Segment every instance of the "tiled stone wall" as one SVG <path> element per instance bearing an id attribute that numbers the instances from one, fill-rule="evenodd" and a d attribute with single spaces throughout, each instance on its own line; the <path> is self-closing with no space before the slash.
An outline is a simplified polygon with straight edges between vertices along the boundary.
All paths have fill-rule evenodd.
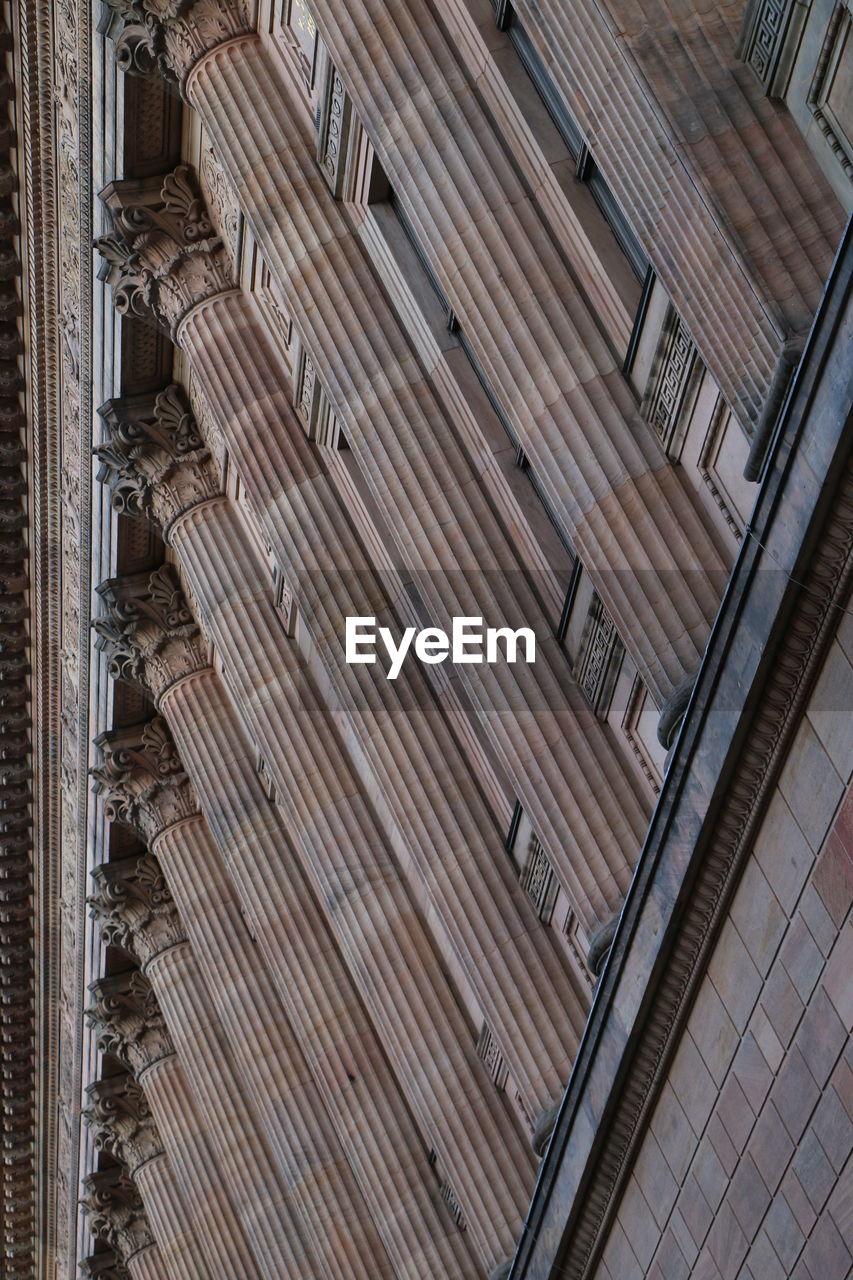
<path id="1" fill-rule="evenodd" d="M 853 621 L 847 614 L 832 645 L 724 925 L 596 1273 L 598 1280 L 718 1280 L 771 1280 L 791 1276 L 824 1280 L 846 1277 L 851 1267 L 853 1191 L 849 1168 L 853 1137 L 853 1052 L 849 1038 L 853 1017 L 853 927 L 849 918 L 853 890 Z"/>

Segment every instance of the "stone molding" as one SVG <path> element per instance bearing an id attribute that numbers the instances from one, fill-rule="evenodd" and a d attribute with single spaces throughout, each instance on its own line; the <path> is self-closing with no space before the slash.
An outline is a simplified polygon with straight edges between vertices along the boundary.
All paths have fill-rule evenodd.
<path id="1" fill-rule="evenodd" d="M 187 939 L 174 901 L 156 858 L 148 853 L 140 856 L 103 863 L 91 872 L 97 888 L 88 900 L 91 914 L 99 923 L 103 940 L 106 945 L 116 946 L 128 954 L 144 969 L 154 958 Z"/>
<path id="2" fill-rule="evenodd" d="M 157 703 L 167 689 L 177 681 L 208 666 L 199 628 L 191 611 L 173 567 L 167 563 L 151 573 L 145 572 L 107 580 L 96 589 L 108 607 L 107 612 L 93 622 L 98 647 L 107 653 L 111 678 L 142 686 Z"/>
<path id="3" fill-rule="evenodd" d="M 94 450 L 102 465 L 97 479 L 111 488 L 113 508 L 120 514 L 148 519 L 167 542 L 170 528 L 177 519 L 195 506 L 219 495 L 221 491 L 209 449 L 180 386 L 172 384 L 157 395 L 110 400 L 99 409 L 109 439 Z"/>
<path id="4" fill-rule="evenodd" d="M 102 797 L 107 818 L 128 826 L 148 845 L 164 831 L 180 822 L 197 816 L 200 811 L 197 798 L 162 717 L 156 716 L 144 725 L 103 733 L 94 741 L 103 754 L 103 764 L 92 770 L 98 794 Z M 106 864 L 95 873 L 97 882 L 109 885 L 109 892 L 123 896 L 129 911 L 132 894 L 138 899 L 131 910 L 138 912 L 147 894 L 149 901 L 144 910 L 154 913 L 156 900 L 166 888 L 146 868 L 147 885 L 142 885 L 138 878 L 135 889 L 123 880 L 123 873 L 112 869 L 123 864 Z M 134 863 L 136 871 L 145 859 L 127 860 Z"/>
<path id="5" fill-rule="evenodd" d="M 100 1052 L 113 1056 L 138 1080 L 146 1070 L 175 1053 L 174 1047 L 150 982 L 139 969 L 97 980 L 88 987 L 95 1001 L 85 1010 L 85 1015 L 94 1032 Z"/>
<path id="6" fill-rule="evenodd" d="M 108 1154 L 125 1166 L 132 1178 L 141 1166 L 162 1154 L 164 1149 L 142 1088 L 134 1078 L 126 1072 L 92 1083 L 86 1091 L 89 1104 L 81 1113 L 92 1135 L 97 1149 Z"/>
<path id="7" fill-rule="evenodd" d="M 138 1191 L 129 1176 L 118 1167 L 88 1175 L 84 1183 L 86 1194 L 81 1202 L 90 1219 L 91 1233 L 109 1245 L 122 1266 L 126 1266 L 138 1254 L 155 1244 Z"/>
<path id="8" fill-rule="evenodd" d="M 159 74 L 182 89 L 191 70 L 202 57 L 224 42 L 255 32 L 252 0 L 104 0 L 113 17 L 108 33 L 115 42 L 115 54 L 118 65 L 126 72 L 139 75 Z"/>
<path id="9" fill-rule="evenodd" d="M 114 306 L 119 313 L 151 323 L 174 340 L 180 323 L 193 307 L 218 293 L 233 288 L 232 269 L 225 247 L 210 218 L 193 169 L 183 163 L 164 177 L 110 182 L 99 195 L 113 217 L 114 234 L 96 240 L 96 246 L 105 261 L 104 278 L 112 285 Z"/>

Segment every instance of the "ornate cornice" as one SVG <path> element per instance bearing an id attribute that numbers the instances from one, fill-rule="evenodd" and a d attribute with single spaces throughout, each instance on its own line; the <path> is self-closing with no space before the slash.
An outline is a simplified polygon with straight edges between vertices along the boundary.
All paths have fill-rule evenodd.
<path id="1" fill-rule="evenodd" d="M 130 1280 L 130 1274 L 118 1260 L 112 1249 L 108 1251 L 91 1256 L 80 1262 L 79 1273 L 81 1280 Z"/>
<path id="2" fill-rule="evenodd" d="M 142 1251 L 153 1246 L 155 1242 L 148 1223 L 139 1193 L 130 1177 L 122 1169 L 113 1168 L 91 1174 L 84 1182 L 86 1194 L 81 1202 L 90 1219 L 91 1233 L 107 1243 L 124 1267 Z"/>
<path id="3" fill-rule="evenodd" d="M 105 944 L 118 947 L 134 958 L 143 969 L 152 959 L 184 941 L 186 936 L 175 904 L 156 858 L 149 853 L 141 856 L 103 863 L 92 871 L 97 891 L 88 899 L 93 917 L 99 922 Z"/>
<path id="4" fill-rule="evenodd" d="M 162 717 L 156 716 L 145 725 L 101 734 L 95 741 L 103 754 L 104 763 L 92 771 L 108 818 L 130 827 L 148 844 L 169 827 L 199 814 L 198 801 Z M 114 872 L 106 865 L 94 874 L 129 897 L 132 891 L 121 871 Z M 149 880 L 149 885 L 136 891 L 138 895 L 148 893 L 156 897 L 166 889 L 159 881 Z"/>
<path id="5" fill-rule="evenodd" d="M 129 1073 L 121 1073 L 91 1084 L 86 1091 L 89 1104 L 82 1112 L 83 1118 L 93 1136 L 96 1148 L 108 1154 L 125 1166 L 130 1175 L 134 1176 L 140 1167 L 163 1153 L 164 1148 L 140 1084 Z"/>
<path id="6" fill-rule="evenodd" d="M 252 16 L 253 4 L 244 0 L 106 0 L 106 5 L 115 17 L 109 33 L 115 41 L 117 62 L 126 72 L 141 75 L 160 74 L 182 88 L 191 70 L 202 57 L 223 43 L 254 31 Z"/>
<path id="7" fill-rule="evenodd" d="M 150 1067 L 175 1053 L 174 1047 L 150 982 L 137 968 L 126 973 L 96 980 L 89 988 L 94 1000 L 84 1014 L 94 1030 L 99 1050 L 114 1057 L 137 1079 Z"/>
<path id="8" fill-rule="evenodd" d="M 172 565 L 165 564 L 153 572 L 131 575 L 105 581 L 96 590 L 108 607 L 106 613 L 94 621 L 98 647 L 108 653 L 110 675 L 115 679 L 142 685 L 156 702 L 172 683 L 208 666 L 199 630 Z"/>
<path id="9" fill-rule="evenodd" d="M 173 172 L 161 178 L 111 182 L 99 195 L 113 217 L 114 234 L 95 241 L 105 263 L 104 277 L 112 285 L 114 304 L 119 313 L 147 321 L 174 339 L 180 323 L 193 307 L 218 293 L 233 288 L 232 269 L 221 237 L 217 234 L 191 167 L 180 164 Z"/>
<path id="10" fill-rule="evenodd" d="M 111 489 L 113 509 L 124 515 L 144 517 L 152 523 L 166 540 L 171 526 L 175 520 L 198 504 L 219 495 L 220 487 L 210 453 L 193 414 L 186 403 L 182 389 L 174 384 L 155 396 L 141 396 L 109 401 L 99 409 L 109 439 L 94 450 L 102 465 L 97 478 Z"/>

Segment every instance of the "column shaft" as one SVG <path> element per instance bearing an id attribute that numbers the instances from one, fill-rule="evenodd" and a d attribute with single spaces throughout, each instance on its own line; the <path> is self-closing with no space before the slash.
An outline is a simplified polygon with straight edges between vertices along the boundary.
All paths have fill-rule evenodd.
<path id="1" fill-rule="evenodd" d="M 264 957 L 250 935 L 206 823 L 201 817 L 167 829 L 156 841 L 156 855 L 170 886 L 202 972 L 261 1122 L 318 1256 L 325 1259 L 327 1273 L 371 1280 L 392 1275 L 390 1264 L 326 1109 L 325 1100 L 317 1088 L 264 965 Z M 421 1265 L 398 1248 L 399 1275 L 428 1275 Z M 220 773 L 217 807 L 236 779 Z M 262 845 L 252 851 L 259 858 L 267 855 Z"/>
<path id="2" fill-rule="evenodd" d="M 288 371 L 266 335 L 254 300 L 231 293 L 195 310 L 183 329 L 182 342 L 226 436 L 231 455 L 303 611 L 319 655 L 351 718 L 357 742 L 418 862 L 433 845 L 440 851 L 447 834 L 467 819 L 463 847 L 472 854 L 480 847 L 482 874 L 496 881 L 494 842 L 488 851 L 483 836 L 493 826 L 476 795 L 463 789 L 468 768 L 460 747 L 436 710 L 436 700 L 415 658 L 409 657 L 396 681 L 385 680 L 384 665 L 353 665 L 343 662 L 343 640 L 347 616 L 376 616 L 399 635 L 403 625 L 416 620 L 399 578 L 374 571 L 349 519 L 334 474 L 307 440 L 282 388 Z M 586 929 L 591 933 L 620 907 L 648 816 L 608 729 L 597 721 L 570 675 L 526 575 L 516 563 L 486 500 L 475 501 L 473 481 L 466 496 L 448 479 L 467 511 L 460 516 L 459 531 L 481 530 L 482 570 L 472 565 L 474 550 L 460 546 L 458 568 L 448 573 L 437 565 L 412 577 L 421 596 L 442 606 L 440 621 L 449 632 L 451 615 L 485 617 L 489 625 L 533 626 L 538 637 L 536 662 L 453 668 L 466 681 L 476 716 L 473 733 L 484 733 L 506 771 Z M 451 523 L 448 498 L 441 498 L 444 530 Z M 414 823 L 410 792 L 416 789 L 421 812 Z M 400 777 L 418 777 L 418 783 L 401 792 Z M 531 910 L 526 929 L 541 931 Z M 572 1019 L 579 1036 L 584 1015 Z"/>
<path id="3" fill-rule="evenodd" d="M 189 92 L 223 160 L 250 223 L 363 468 L 413 571 L 424 570 L 425 586 L 440 617 L 451 602 L 439 600 L 438 577 L 457 569 L 481 571 L 495 563 L 504 570 L 514 557 L 494 553 L 486 529 L 495 521 L 476 509 L 479 486 L 430 385 L 420 377 L 407 342 L 343 210 L 333 200 L 316 165 L 304 110 L 278 65 L 258 41 L 246 40 L 214 50 L 195 71 Z M 676 470 L 664 458 L 650 428 L 638 418 L 628 386 L 603 349 L 603 340 L 564 313 L 557 319 L 540 319 L 537 336 L 545 353 L 529 360 L 502 350 L 497 334 L 489 334 L 489 351 L 507 361 L 498 370 L 508 401 L 527 407 L 517 430 L 553 507 L 562 520 L 646 680 L 661 701 L 696 669 L 718 601 L 726 567 Z M 300 191 L 299 202 L 269 197 L 292 190 Z M 502 283 L 495 298 L 500 302 L 512 288 Z M 461 243 L 457 273 L 470 250 Z M 506 535 L 497 530 L 498 548 L 506 545 Z M 422 527 L 425 507 L 433 517 Z"/>
<path id="4" fill-rule="evenodd" d="M 530 1190 L 531 1158 L 506 1107 L 474 1053 L 477 1030 L 462 1018 L 418 911 L 390 853 L 385 838 L 338 742 L 338 732 L 271 605 L 259 591 L 249 607 L 245 583 L 258 580 L 258 570 L 236 514 L 224 500 L 195 508 L 173 530 L 173 542 L 193 592 L 201 606 L 244 716 L 292 813 L 294 837 L 330 917 L 335 932 L 408 1097 L 434 1143 L 444 1169 L 465 1210 L 470 1231 L 483 1257 L 493 1265 L 512 1248 Z M 534 1019 L 520 993 L 530 990 L 534 1015 L 541 1014 L 525 940 L 509 937 L 505 922 L 493 917 L 483 943 L 477 940 L 479 986 L 491 989 L 490 1007 L 497 1013 L 501 1045 L 508 1026 L 507 1058 L 528 1068 L 520 1087 L 540 1103 L 558 1093 L 569 1066 L 552 1027 Z"/>

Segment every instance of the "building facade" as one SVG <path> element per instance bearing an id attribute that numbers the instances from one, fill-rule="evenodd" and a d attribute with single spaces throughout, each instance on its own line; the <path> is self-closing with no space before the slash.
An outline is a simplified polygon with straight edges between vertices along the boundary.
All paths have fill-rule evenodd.
<path id="1" fill-rule="evenodd" d="M 758 0 L 721 6 L 545 0 L 103 0 L 12 0 L 5 37 L 8 117 L 0 231 L 6 573 L 2 606 L 4 1082 L 3 1263 L 9 1278 L 388 1280 L 842 1276 L 851 1268 L 850 927 L 853 685 L 850 300 L 853 140 L 849 3 Z M 439 662 L 458 623 L 498 632 L 490 662 L 469 647 Z M 365 662 L 346 654 L 347 623 L 387 636 Z M 423 640 L 391 671 L 392 648 Z"/>

